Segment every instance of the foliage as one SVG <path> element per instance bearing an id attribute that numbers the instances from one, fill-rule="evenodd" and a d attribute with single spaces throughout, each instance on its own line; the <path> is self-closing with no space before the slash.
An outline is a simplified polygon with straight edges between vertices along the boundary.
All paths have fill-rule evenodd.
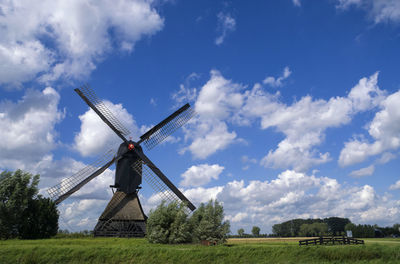
<path id="1" fill-rule="evenodd" d="M 295 219 L 284 222 L 280 224 L 275 224 L 272 228 L 273 234 L 277 236 L 284 237 L 292 237 L 300 235 L 300 229 L 303 224 L 324 223 L 328 224 L 328 232 L 332 235 L 341 235 L 344 230 L 345 225 L 351 221 L 347 218 L 331 217 L 330 218 L 320 219 L 319 218 L 315 219 Z"/>
<path id="2" fill-rule="evenodd" d="M 352 231 L 352 233 L 353 237 L 364 238 L 371 238 L 375 237 L 375 230 L 374 226 L 370 225 L 356 225 L 352 223 L 350 223 L 345 226 L 345 230 L 347 231 L 348 230 Z"/>
<path id="3" fill-rule="evenodd" d="M 229 233 L 229 222 L 227 221 L 223 222 L 223 207 L 216 201 L 210 200 L 208 204 L 201 204 L 199 208 L 198 208 L 189 219 L 186 209 L 186 205 L 183 203 L 180 204 L 174 203 L 167 204 L 163 201 L 156 209 L 151 211 L 147 220 L 147 237 L 150 243 L 176 244 L 179 243 L 199 242 L 203 240 L 207 240 L 211 242 L 221 243 L 225 241 L 228 233 Z"/>
<path id="4" fill-rule="evenodd" d="M 55 204 L 50 199 L 44 198 L 38 194 L 39 175 L 33 175 L 29 173 L 18 170 L 13 173 L 4 171 L 0 175 L 0 238 L 6 239 L 13 238 L 45 238 L 50 237 L 56 234 L 58 229 L 58 212 Z"/>
<path id="5" fill-rule="evenodd" d="M 245 229 L 241 228 L 240 229 L 239 228 L 237 232 L 239 236 L 243 236 L 245 231 L 243 230 Z"/>
<path id="6" fill-rule="evenodd" d="M 50 264 L 55 263 L 59 264 L 66 263 L 134 263 L 138 264 L 145 263 L 188 264 L 195 263 L 353 263 L 400 263 L 400 239 L 366 239 L 366 245 L 360 246 L 331 246 L 299 247 L 297 240 L 293 239 L 293 241 L 277 239 L 237 239 L 238 243 L 228 240 L 227 245 L 220 245 L 213 247 L 207 247 L 191 244 L 169 245 L 151 244 L 146 239 L 106 238 L 82 238 L 80 239 L 57 239 L 35 240 L 14 240 L 0 241 L 0 263 L 5 264 L 24 263 L 43 263 Z"/>
<path id="7" fill-rule="evenodd" d="M 257 226 L 253 226 L 252 229 L 252 231 L 251 231 L 254 237 L 255 235 L 256 237 L 260 235 L 260 228 Z"/>
<path id="8" fill-rule="evenodd" d="M 345 226 L 349 223 L 351 223 L 351 221 L 347 218 L 333 217 L 329 217 L 331 218 L 326 218 L 325 217 L 324 222 L 328 224 L 329 230 L 334 236 L 337 235 L 341 235 L 345 230 Z"/>
<path id="9" fill-rule="evenodd" d="M 194 241 L 197 242 L 201 241 L 206 240 L 211 242 L 222 243 L 226 241 L 227 235 L 230 231 L 230 225 L 229 221 L 223 221 L 224 216 L 223 209 L 222 205 L 217 201 L 210 200 L 207 204 L 202 203 L 198 209 L 194 212 L 190 220 L 194 233 Z"/>
<path id="10" fill-rule="evenodd" d="M 147 237 L 150 243 L 171 243 L 169 244 L 177 243 L 184 243 L 191 242 L 192 238 L 191 230 L 187 215 L 186 210 L 185 204 L 181 203 L 179 206 L 177 203 L 171 203 L 167 205 L 164 200 L 156 209 L 151 211 L 147 220 Z"/>
<path id="11" fill-rule="evenodd" d="M 312 236 L 323 236 L 327 235 L 328 231 L 328 225 L 325 223 L 321 223 L 315 222 L 317 223 L 307 224 L 303 224 L 300 228 L 299 236 L 303 236 L 307 237 Z"/>

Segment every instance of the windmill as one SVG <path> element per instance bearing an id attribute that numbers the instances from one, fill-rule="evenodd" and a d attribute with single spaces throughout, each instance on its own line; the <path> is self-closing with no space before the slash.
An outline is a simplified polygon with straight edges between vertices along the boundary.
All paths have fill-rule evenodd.
<path id="1" fill-rule="evenodd" d="M 89 106 L 122 140 L 117 152 L 111 150 L 100 156 L 98 160 L 79 171 L 71 177 L 64 179 L 58 184 L 47 190 L 51 199 L 59 204 L 103 172 L 114 163 L 116 163 L 115 181 L 114 185 L 110 185 L 113 191 L 113 195 L 94 228 L 94 236 L 101 236 L 139 237 L 145 235 L 146 229 L 145 223 L 147 218 L 144 213 L 138 197 L 138 192 L 141 187 L 142 178 L 157 192 L 161 195 L 162 199 L 170 202 L 175 201 L 183 201 L 192 212 L 196 208 L 185 196 L 143 152 L 141 145 L 143 143 L 149 151 L 187 122 L 195 113 L 188 103 L 186 104 L 141 136 L 139 141 L 135 142 L 126 138 L 130 133 L 95 94 L 89 86 L 85 85 L 74 90 Z"/>

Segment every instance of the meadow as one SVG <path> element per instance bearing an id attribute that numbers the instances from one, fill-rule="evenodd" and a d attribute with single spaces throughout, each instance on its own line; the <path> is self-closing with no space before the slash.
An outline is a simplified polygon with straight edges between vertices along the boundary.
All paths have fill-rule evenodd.
<path id="1" fill-rule="evenodd" d="M 187 245 L 171 245 L 151 244 L 145 239 L 101 238 L 57 238 L 55 239 L 31 240 L 6 240 L 0 241 L 0 263 L 109 263 L 226 263 L 351 263 L 400 263 L 400 239 L 365 239 L 365 245 L 327 246 L 298 246 L 298 238 L 265 238 L 229 239 L 226 244 L 215 246 L 204 246 L 191 244 Z"/>

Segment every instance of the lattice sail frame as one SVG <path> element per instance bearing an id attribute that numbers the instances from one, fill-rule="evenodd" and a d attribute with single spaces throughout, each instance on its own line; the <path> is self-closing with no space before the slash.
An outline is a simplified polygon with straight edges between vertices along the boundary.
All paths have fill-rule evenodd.
<path id="1" fill-rule="evenodd" d="M 142 179 L 144 179 L 148 185 L 152 187 L 155 192 L 160 196 L 160 198 L 168 203 L 175 202 L 179 203 L 181 201 L 178 196 L 175 195 L 168 187 L 146 164 L 146 163 L 141 160 L 137 160 L 136 162 L 131 165 L 131 166 L 137 173 L 142 175 Z M 191 212 L 191 210 L 187 207 L 186 207 L 188 211 L 186 212 Z"/>
<path id="2" fill-rule="evenodd" d="M 99 99 L 89 85 L 84 85 L 79 89 L 88 99 L 108 120 L 122 135 L 127 136 L 131 133 L 130 132 L 113 114 L 104 103 L 101 99 Z"/>
<path id="3" fill-rule="evenodd" d="M 170 120 L 160 128 L 151 134 L 148 138 L 144 139 L 144 143 L 147 149 L 150 150 L 167 138 L 167 137 L 173 133 L 191 119 L 196 113 L 192 107 L 189 107 L 184 111 L 178 114 L 177 116 Z"/>
<path id="4" fill-rule="evenodd" d="M 72 188 L 76 186 L 101 167 L 106 163 L 110 161 L 114 156 L 116 152 L 114 149 L 108 151 L 102 155 L 95 161 L 89 165 L 85 167 L 70 177 L 64 179 L 58 184 L 48 189 L 47 190 L 50 198 L 54 201 L 61 197 L 63 195 L 69 192 Z"/>

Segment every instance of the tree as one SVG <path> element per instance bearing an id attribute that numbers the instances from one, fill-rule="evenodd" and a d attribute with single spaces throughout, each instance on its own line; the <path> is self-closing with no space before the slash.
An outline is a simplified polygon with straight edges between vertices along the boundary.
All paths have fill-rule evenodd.
<path id="1" fill-rule="evenodd" d="M 194 241 L 201 241 L 206 240 L 212 242 L 218 243 L 222 243 L 226 241 L 227 235 L 230 231 L 230 226 L 229 221 L 223 221 L 224 216 L 223 209 L 222 205 L 216 201 L 211 200 L 206 204 L 202 203 L 198 209 L 194 212 L 190 220 L 194 233 Z"/>
<path id="2" fill-rule="evenodd" d="M 147 237 L 150 243 L 169 243 L 171 244 L 192 242 L 192 237 L 190 225 L 188 219 L 188 215 L 186 212 L 186 207 L 184 203 L 179 204 L 174 202 L 167 205 L 164 200 L 156 209 L 151 211 L 147 220 Z"/>
<path id="3" fill-rule="evenodd" d="M 244 234 L 244 229 L 243 228 L 239 228 L 241 229 L 237 229 L 239 230 L 237 231 L 239 236 L 243 236 Z"/>
<path id="4" fill-rule="evenodd" d="M 349 223 L 351 223 L 351 221 L 347 218 L 333 217 L 329 217 L 331 218 L 326 218 L 325 217 L 324 222 L 328 224 L 329 230 L 332 234 L 333 235 L 339 235 L 343 232 L 345 231 L 345 226 Z"/>
<path id="5" fill-rule="evenodd" d="M 39 175 L 33 175 L 29 173 L 18 170 L 13 173 L 5 171 L 0 174 L 0 238 L 46 238 L 57 234 L 58 226 L 58 212 L 55 203 L 49 199 L 45 198 L 38 194 Z"/>
<path id="6" fill-rule="evenodd" d="M 253 236 L 259 236 L 260 234 L 260 228 L 257 226 L 253 226 L 252 228 L 252 232 Z"/>
<path id="7" fill-rule="evenodd" d="M 327 234 L 328 230 L 328 226 L 326 223 L 322 223 L 314 222 L 316 223 L 308 224 L 303 224 L 300 228 L 299 236 L 323 236 Z"/>

